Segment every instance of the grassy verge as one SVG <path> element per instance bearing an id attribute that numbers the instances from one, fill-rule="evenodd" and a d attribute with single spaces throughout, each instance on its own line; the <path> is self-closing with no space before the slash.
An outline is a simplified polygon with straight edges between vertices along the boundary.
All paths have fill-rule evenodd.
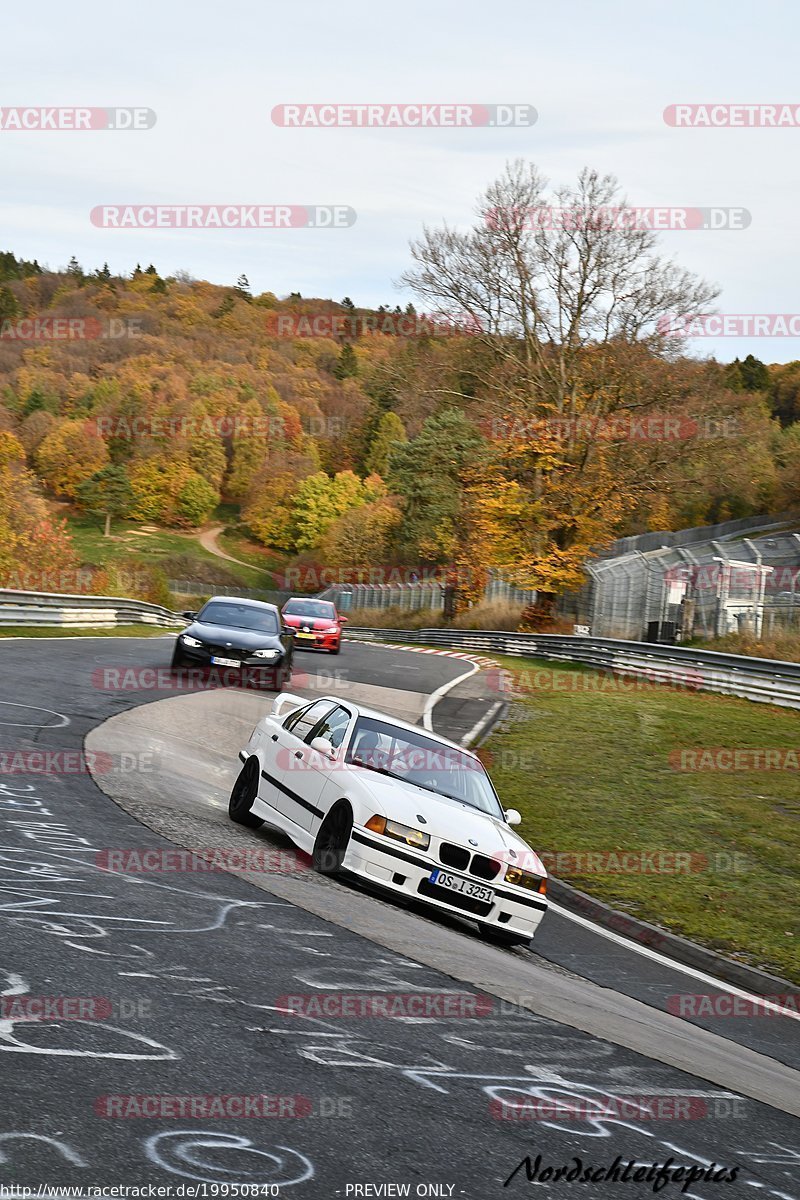
<path id="1" fill-rule="evenodd" d="M 275 586 L 273 575 L 283 573 L 287 561 L 285 555 L 262 545 L 246 535 L 242 528 L 235 526 L 228 526 L 217 536 L 218 546 L 229 554 L 250 565 L 266 575 L 263 585 L 265 587 Z"/>
<path id="2" fill-rule="evenodd" d="M 429 608 L 413 610 L 398 607 L 343 609 L 354 627 L 408 629 L 447 627 L 461 629 L 517 631 L 522 614 L 522 606 L 509 604 L 502 601 L 491 601 L 478 604 L 460 613 L 451 621 L 446 621 L 442 610 Z"/>
<path id="3" fill-rule="evenodd" d="M 614 681 L 579 666 L 508 658 L 500 660 L 516 678 L 517 693 L 508 721 L 487 742 L 492 775 L 505 806 L 518 808 L 523 816 L 522 834 L 536 850 L 554 854 L 680 852 L 691 856 L 689 873 L 600 873 L 587 867 L 585 858 L 562 863 L 553 873 L 612 905 L 735 958 L 800 982 L 800 927 L 797 920 L 800 837 L 800 771 L 788 769 L 756 770 L 676 770 L 675 753 L 702 747 L 748 749 L 778 748 L 800 750 L 798 715 L 788 711 L 747 701 Z"/>
<path id="4" fill-rule="evenodd" d="M 151 638 L 166 635 L 171 630 L 139 624 L 126 626 L 86 628 L 50 627 L 0 627 L 0 638 L 20 637 L 31 638 L 57 638 L 83 636 L 100 637 L 130 637 Z M 173 632 L 179 632 L 177 625 Z"/>
<path id="5" fill-rule="evenodd" d="M 694 640 L 691 644 L 697 648 L 741 655 L 749 655 L 783 661 L 800 662 L 800 628 L 793 629 L 776 630 L 770 633 L 765 633 L 758 640 L 753 634 L 730 634 L 716 639 L 706 640 Z"/>
<path id="6" fill-rule="evenodd" d="M 266 572 L 268 566 L 245 566 L 222 559 L 206 550 L 198 542 L 195 534 L 160 528 L 144 522 L 116 521 L 112 527 L 112 535 L 106 539 L 103 532 L 103 523 L 97 518 L 75 511 L 67 510 L 59 515 L 64 515 L 81 563 L 101 567 L 114 567 L 134 579 L 137 564 L 160 568 L 168 578 L 186 578 L 229 586 L 238 585 L 249 588 L 270 588 L 272 579 Z"/>

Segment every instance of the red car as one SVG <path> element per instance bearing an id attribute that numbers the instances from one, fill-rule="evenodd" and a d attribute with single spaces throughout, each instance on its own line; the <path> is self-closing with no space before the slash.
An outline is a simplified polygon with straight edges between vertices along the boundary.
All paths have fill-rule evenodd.
<path id="1" fill-rule="evenodd" d="M 338 614 L 335 606 L 332 602 L 306 598 L 291 598 L 282 608 L 282 618 L 285 625 L 293 629 L 297 648 L 310 648 L 324 650 L 332 654 L 338 654 L 340 650 L 342 627 L 347 621 L 347 617 Z"/>

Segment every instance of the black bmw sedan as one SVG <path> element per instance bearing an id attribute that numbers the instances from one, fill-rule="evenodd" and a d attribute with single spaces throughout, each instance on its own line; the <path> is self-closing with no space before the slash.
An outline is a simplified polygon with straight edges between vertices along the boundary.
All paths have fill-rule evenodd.
<path id="1" fill-rule="evenodd" d="M 293 631 L 282 625 L 278 608 L 271 604 L 244 598 L 218 596 L 210 598 L 198 613 L 186 612 L 182 615 L 192 622 L 177 638 L 172 660 L 172 670 L 190 668 L 219 671 L 222 680 L 227 680 L 232 672 L 239 672 L 242 683 L 258 682 L 280 691 L 291 679 L 294 641 Z"/>

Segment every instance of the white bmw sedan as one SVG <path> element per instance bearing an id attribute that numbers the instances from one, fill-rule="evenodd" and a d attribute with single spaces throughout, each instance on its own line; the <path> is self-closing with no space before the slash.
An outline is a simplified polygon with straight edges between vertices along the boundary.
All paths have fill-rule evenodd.
<path id="1" fill-rule="evenodd" d="M 477 756 L 454 743 L 382 713 L 328 696 L 309 702 L 284 693 L 273 704 L 271 714 L 258 723 L 240 756 L 243 765 L 230 796 L 229 815 L 234 822 L 253 828 L 266 824 L 285 832 L 299 848 L 311 855 L 314 867 L 326 876 L 345 872 L 409 898 L 476 920 L 483 936 L 506 945 L 529 943 L 546 909 L 546 871 L 534 851 L 509 828 L 521 820 L 516 810 L 504 811 L 486 771 Z"/>

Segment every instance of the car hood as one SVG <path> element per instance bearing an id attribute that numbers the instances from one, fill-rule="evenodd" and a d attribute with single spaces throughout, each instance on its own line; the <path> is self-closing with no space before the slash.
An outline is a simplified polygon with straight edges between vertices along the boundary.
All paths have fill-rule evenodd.
<path id="1" fill-rule="evenodd" d="M 302 617 L 290 614 L 283 617 L 284 624 L 294 627 L 303 627 L 307 626 L 312 629 L 319 631 L 337 627 L 338 621 L 331 618 L 310 618 Z"/>
<path id="2" fill-rule="evenodd" d="M 471 839 L 478 844 L 474 849 L 488 856 L 496 856 L 543 876 L 547 873 L 541 861 L 529 845 L 504 822 L 456 801 L 411 784 L 356 767 L 350 767 L 358 775 L 359 781 L 372 796 L 378 814 L 415 828 L 420 828 L 434 836 L 468 847 Z M 423 825 L 418 819 L 419 814 L 426 819 Z"/>
<path id="3" fill-rule="evenodd" d="M 229 642 L 233 648 L 247 649 L 270 648 L 282 648 L 279 635 L 203 622 L 195 621 L 183 632 L 204 642 L 223 647 Z"/>

